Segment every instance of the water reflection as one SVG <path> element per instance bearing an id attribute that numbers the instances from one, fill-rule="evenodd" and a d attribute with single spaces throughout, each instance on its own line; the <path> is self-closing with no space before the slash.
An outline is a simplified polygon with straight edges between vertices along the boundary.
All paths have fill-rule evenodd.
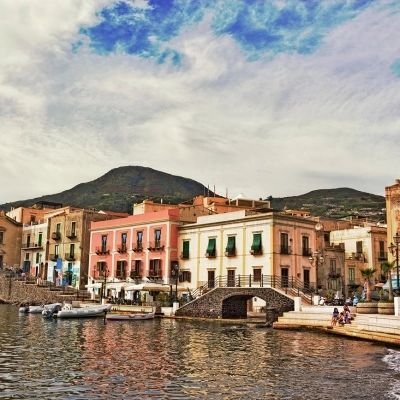
<path id="1" fill-rule="evenodd" d="M 221 321 L 192 322 L 170 319 L 157 319 L 153 321 L 121 322 L 104 323 L 103 319 L 71 320 L 43 320 L 40 315 L 19 315 L 16 307 L 0 306 L 0 398 L 31 399 L 35 398 L 54 399 L 236 399 L 336 399 L 394 398 L 399 373 L 390 367 L 399 351 L 393 349 L 389 351 L 383 346 L 310 332 L 298 332 L 250 328 L 246 325 L 234 325 Z M 389 357 L 388 361 L 382 362 L 383 357 Z"/>

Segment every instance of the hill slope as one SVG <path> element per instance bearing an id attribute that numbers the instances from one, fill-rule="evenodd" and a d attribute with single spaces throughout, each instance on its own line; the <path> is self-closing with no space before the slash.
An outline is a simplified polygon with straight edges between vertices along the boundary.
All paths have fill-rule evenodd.
<path id="1" fill-rule="evenodd" d="M 80 207 L 132 213 L 132 205 L 147 199 L 158 201 L 162 199 L 164 203 L 178 204 L 180 202 L 186 201 L 204 193 L 205 187 L 196 181 L 186 178 L 172 175 L 149 168 L 138 166 L 126 166 L 113 169 L 96 180 L 78 185 L 70 189 L 57 194 L 49 195 L 31 199 L 23 200 L 12 203 L 13 207 L 24 206 L 29 207 L 39 201 L 55 202 Z M 0 205 L 0 209 L 10 211 L 11 203 Z"/>
<path id="2" fill-rule="evenodd" d="M 279 198 L 268 197 L 272 207 L 278 209 L 287 209 L 306 210 L 311 212 L 311 215 L 338 218 L 348 215 L 358 215 L 362 217 L 366 216 L 372 219 L 380 220 L 384 219 L 384 211 L 382 211 L 386 206 L 385 197 L 367 193 L 349 188 L 337 188 L 335 189 L 325 189 L 315 190 L 305 194 L 298 196 Z"/>

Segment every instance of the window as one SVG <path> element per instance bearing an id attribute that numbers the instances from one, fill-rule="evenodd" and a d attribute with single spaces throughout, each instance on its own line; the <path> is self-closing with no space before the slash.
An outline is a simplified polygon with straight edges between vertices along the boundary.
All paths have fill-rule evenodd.
<path id="1" fill-rule="evenodd" d="M 58 258 L 59 254 L 59 245 L 55 245 L 55 258 Z"/>
<path id="2" fill-rule="evenodd" d="M 235 237 L 233 236 L 229 236 L 228 239 L 227 246 L 225 250 L 226 253 L 224 254 L 227 256 L 232 256 L 236 255 L 235 244 Z"/>
<path id="3" fill-rule="evenodd" d="M 120 260 L 118 261 L 117 262 L 116 277 L 123 278 L 125 277 L 126 265 L 126 260 Z"/>
<path id="4" fill-rule="evenodd" d="M 309 246 L 309 237 L 307 236 L 302 236 L 302 255 L 304 256 L 308 256 L 308 257 L 312 255 L 311 252 L 311 250 Z"/>
<path id="5" fill-rule="evenodd" d="M 380 240 L 379 243 L 378 260 L 381 261 L 387 260 L 387 252 L 385 250 L 385 242 L 382 240 Z"/>
<path id="6" fill-rule="evenodd" d="M 281 233 L 280 236 L 281 250 L 281 254 L 290 254 L 289 243 L 288 245 L 289 241 L 288 234 L 286 233 Z"/>
<path id="7" fill-rule="evenodd" d="M 133 268 L 131 272 L 131 278 L 141 278 L 142 276 L 142 261 L 140 260 L 134 260 L 133 263 Z"/>
<path id="8" fill-rule="evenodd" d="M 254 278 L 254 282 L 261 282 L 261 270 L 262 272 L 261 268 L 255 268 L 253 271 Z"/>
<path id="9" fill-rule="evenodd" d="M 161 247 L 161 231 L 160 229 L 156 229 L 155 232 L 155 246 L 153 246 L 157 248 Z"/>
<path id="10" fill-rule="evenodd" d="M 27 242 L 26 247 L 28 247 L 29 249 L 31 240 L 31 235 L 28 234 L 27 237 Z"/>
<path id="11" fill-rule="evenodd" d="M 76 234 L 76 222 L 71 222 L 71 235 L 75 236 Z"/>
<path id="12" fill-rule="evenodd" d="M 227 286 L 230 287 L 234 287 L 235 285 L 235 270 L 229 270 L 227 271 L 228 275 L 228 279 Z"/>
<path id="13" fill-rule="evenodd" d="M 61 223 L 57 223 L 56 226 L 56 232 L 59 233 L 61 232 Z"/>
<path id="14" fill-rule="evenodd" d="M 259 233 L 255 233 L 257 234 L 253 234 L 253 242 L 251 248 L 251 254 L 260 254 L 262 253 L 261 249 L 261 234 Z"/>
<path id="15" fill-rule="evenodd" d="M 43 238 L 43 234 L 41 233 L 39 233 L 38 236 L 38 247 L 41 247 L 42 245 Z"/>
<path id="16" fill-rule="evenodd" d="M 136 248 L 138 249 L 142 249 L 143 243 L 142 241 L 143 237 L 143 233 L 142 231 L 138 231 L 137 234 L 137 244 Z"/>
<path id="17" fill-rule="evenodd" d="M 180 258 L 184 259 L 188 259 L 189 257 L 189 251 L 190 241 L 183 241 L 183 248 L 182 257 Z"/>
<path id="18" fill-rule="evenodd" d="M 206 257 L 215 257 L 216 255 L 216 239 L 214 238 L 210 238 L 208 242 L 208 245 L 206 251 Z"/>
<path id="19" fill-rule="evenodd" d="M 363 252 L 363 245 L 362 241 L 357 241 L 356 244 L 356 251 L 359 255 L 360 254 Z"/>
<path id="20" fill-rule="evenodd" d="M 4 231 L 0 231 L 0 244 L 4 244 Z"/>
<path id="21" fill-rule="evenodd" d="M 40 260 L 40 253 L 36 253 L 36 263 L 38 264 Z"/>
<path id="22" fill-rule="evenodd" d="M 127 233 L 125 232 L 123 233 L 121 233 L 121 245 L 118 250 L 121 253 L 125 253 L 127 249 L 126 243 L 127 241 Z"/>
<path id="23" fill-rule="evenodd" d="M 71 258 L 74 257 L 74 252 L 75 244 L 70 244 L 70 251 L 69 253 Z"/>
<path id="24" fill-rule="evenodd" d="M 36 215 L 30 215 L 30 221 L 32 224 L 36 222 Z"/>
<path id="25" fill-rule="evenodd" d="M 29 261 L 30 257 L 30 255 L 31 254 L 27 253 L 25 255 L 25 260 Z"/>
<path id="26" fill-rule="evenodd" d="M 330 272 L 332 273 L 336 273 L 336 260 L 334 259 L 330 259 Z"/>
<path id="27" fill-rule="evenodd" d="M 349 284 L 355 284 L 355 269 L 354 267 L 350 267 L 348 270 L 349 276 Z"/>
<path id="28" fill-rule="evenodd" d="M 161 262 L 161 260 L 159 259 L 152 259 L 154 260 L 150 260 L 149 277 L 162 277 Z"/>
<path id="29" fill-rule="evenodd" d="M 97 263 L 97 271 L 100 277 L 101 275 L 106 277 L 108 270 L 107 272 L 107 267 L 106 262 L 102 261 L 98 262 Z"/>
<path id="30" fill-rule="evenodd" d="M 107 235 L 102 235 L 102 239 L 101 243 L 102 242 L 101 250 L 104 254 L 107 250 Z"/>
<path id="31" fill-rule="evenodd" d="M 179 278 L 179 282 L 191 282 L 191 272 L 189 271 L 180 271 Z"/>

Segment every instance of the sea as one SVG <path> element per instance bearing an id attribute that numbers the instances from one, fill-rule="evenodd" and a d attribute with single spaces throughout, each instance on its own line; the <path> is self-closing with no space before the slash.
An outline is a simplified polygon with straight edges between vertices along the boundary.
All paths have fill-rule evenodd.
<path id="1" fill-rule="evenodd" d="M 321 332 L 302 330 L 297 331 L 266 328 L 259 323 L 247 324 L 223 321 L 197 321 L 169 318 L 162 318 L 146 321 L 106 321 L 102 318 L 74 319 L 45 319 L 39 314 L 20 314 L 18 306 L 0 304 L 0 399 L 242 399 L 400 399 L 400 349 L 383 344 L 331 335 Z"/>

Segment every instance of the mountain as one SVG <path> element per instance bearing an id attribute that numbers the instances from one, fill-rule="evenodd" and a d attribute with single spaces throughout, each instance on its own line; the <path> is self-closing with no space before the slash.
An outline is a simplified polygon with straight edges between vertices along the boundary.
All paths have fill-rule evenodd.
<path id="1" fill-rule="evenodd" d="M 11 206 L 16 207 L 22 206 L 29 207 L 40 201 L 48 201 L 78 207 L 132 213 L 132 205 L 148 199 L 158 202 L 162 199 L 163 203 L 177 204 L 181 202 L 191 200 L 195 197 L 204 194 L 206 188 L 194 180 L 161 172 L 150 168 L 138 166 L 126 166 L 113 169 L 99 178 L 90 182 L 79 184 L 71 189 L 55 194 L 0 205 L 0 209 L 9 211 Z"/>
<path id="2" fill-rule="evenodd" d="M 186 201 L 190 201 L 195 197 L 206 193 L 206 188 L 202 184 L 190 179 L 161 172 L 150 168 L 138 166 L 126 166 L 113 169 L 99 178 L 90 182 L 80 184 L 70 189 L 57 194 L 49 195 L 0 205 L 0 209 L 9 211 L 12 206 L 16 207 L 23 206 L 30 207 L 37 202 L 46 201 L 79 207 L 131 213 L 133 204 L 148 199 L 158 202 L 176 204 Z M 333 218 L 338 218 L 350 215 L 366 216 L 372 220 L 381 220 L 386 219 L 382 211 L 385 207 L 385 197 L 367 193 L 348 188 L 316 190 L 297 196 L 278 198 L 268 197 L 271 203 L 271 207 L 277 210 L 289 209 L 306 210 L 315 216 L 329 216 Z M 209 196 L 214 196 L 211 190 Z"/>
<path id="3" fill-rule="evenodd" d="M 385 197 L 364 192 L 349 188 L 337 188 L 335 189 L 325 189 L 315 190 L 305 194 L 297 196 L 278 198 L 268 197 L 271 203 L 271 207 L 280 210 L 287 209 L 304 210 L 308 211 L 314 216 L 324 216 L 334 218 L 342 218 L 350 215 L 362 217 L 367 217 L 373 220 L 385 220 Z"/>

